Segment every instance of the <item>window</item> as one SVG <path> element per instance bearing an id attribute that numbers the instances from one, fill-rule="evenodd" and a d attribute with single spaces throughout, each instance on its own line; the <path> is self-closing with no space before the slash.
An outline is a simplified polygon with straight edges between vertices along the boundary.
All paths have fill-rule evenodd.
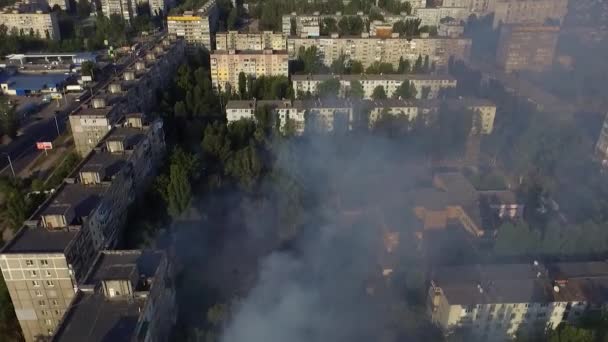
<path id="1" fill-rule="evenodd" d="M 35 294 L 37 297 L 41 297 L 42 296 L 42 292 L 39 290 L 35 290 Z"/>
<path id="2" fill-rule="evenodd" d="M 33 266 L 34 264 L 33 260 L 27 260 L 25 261 L 27 266 Z"/>
<path id="3" fill-rule="evenodd" d="M 48 314 L 49 313 L 45 310 L 42 310 L 41 313 L 42 316 L 47 316 Z"/>
<path id="4" fill-rule="evenodd" d="M 39 306 L 43 307 L 46 306 L 46 302 L 43 300 L 39 300 L 41 301 L 38 301 Z"/>
<path id="5" fill-rule="evenodd" d="M 52 300 L 51 303 L 52 305 L 57 306 L 58 305 L 58 301 L 56 300 Z"/>
<path id="6" fill-rule="evenodd" d="M 47 270 L 45 272 L 46 277 L 51 277 L 52 276 L 51 271 Z"/>
<path id="7" fill-rule="evenodd" d="M 47 325 L 51 326 L 53 323 L 52 319 L 46 319 L 45 321 L 46 325 Z"/>
<path id="8" fill-rule="evenodd" d="M 54 286 L 54 282 L 51 280 L 47 280 L 46 283 L 47 286 L 52 287 Z"/>
<path id="9" fill-rule="evenodd" d="M 38 275 L 36 270 L 31 270 L 30 272 L 30 276 L 35 277 L 39 276 Z"/>
<path id="10" fill-rule="evenodd" d="M 61 316 L 61 310 L 54 310 L 54 314 L 58 316 Z"/>
<path id="11" fill-rule="evenodd" d="M 32 285 L 35 287 L 39 287 L 40 285 L 39 281 L 34 280 L 33 282 L 32 280 Z"/>
<path id="12" fill-rule="evenodd" d="M 40 261 L 40 265 L 43 266 L 47 266 L 49 265 L 48 260 L 43 259 L 41 260 Z"/>

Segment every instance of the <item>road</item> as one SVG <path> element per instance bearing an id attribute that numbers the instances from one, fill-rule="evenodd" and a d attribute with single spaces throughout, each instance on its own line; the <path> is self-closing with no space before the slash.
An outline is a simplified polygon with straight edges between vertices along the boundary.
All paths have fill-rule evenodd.
<path id="1" fill-rule="evenodd" d="M 78 103 L 73 99 L 62 103 L 57 113 L 57 126 L 53 114 L 47 115 L 37 121 L 33 122 L 22 128 L 22 134 L 13 141 L 8 144 L 0 146 L 0 175 L 12 176 L 12 172 L 9 163 L 9 156 L 15 173 L 18 174 L 26 168 L 39 154 L 44 152 L 36 150 L 36 142 L 41 141 L 52 141 L 58 136 L 57 131 L 61 134 L 65 131 L 68 126 L 68 119 L 69 115 L 77 110 L 81 105 L 85 105 L 96 95 L 111 82 L 114 75 L 119 74 L 128 67 L 135 63 L 137 55 L 156 44 L 163 37 L 162 32 L 155 35 L 139 49 L 132 54 L 121 59 L 120 64 L 107 68 L 104 72 L 97 75 L 98 81 L 92 89 L 92 95 Z M 54 107 L 56 103 L 51 103 L 47 107 Z"/>

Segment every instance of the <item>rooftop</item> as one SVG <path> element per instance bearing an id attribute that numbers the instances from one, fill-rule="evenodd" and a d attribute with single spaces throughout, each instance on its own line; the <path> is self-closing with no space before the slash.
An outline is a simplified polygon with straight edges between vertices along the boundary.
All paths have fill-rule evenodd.
<path id="1" fill-rule="evenodd" d="M 100 203 L 104 193 L 108 187 L 107 185 L 83 185 L 78 183 L 76 184 L 65 184 L 63 188 L 57 192 L 55 197 L 43 208 L 39 212 L 39 216 L 60 214 L 64 214 L 66 205 L 73 208 L 76 222 L 68 222 L 68 224 L 81 224 L 81 218 L 88 216 Z"/>
<path id="2" fill-rule="evenodd" d="M 456 81 L 456 79 L 449 75 L 439 74 L 347 74 L 342 75 L 326 74 L 304 74 L 302 75 L 291 75 L 292 81 L 316 80 L 321 81 L 334 78 L 346 81 L 357 80 L 395 80 L 399 81 L 410 80 L 441 80 Z"/>
<path id="3" fill-rule="evenodd" d="M 105 175 L 108 179 L 112 179 L 126 164 L 128 158 L 125 154 L 111 153 L 105 153 L 93 152 L 90 157 L 80 169 L 80 172 L 97 172 L 105 170 Z"/>
<path id="4" fill-rule="evenodd" d="M 78 232 L 64 230 L 51 232 L 44 228 L 35 228 L 23 227 L 17 234 L 2 250 L 2 253 L 7 254 L 30 253 L 63 253 L 65 249 L 74 238 Z"/>
<path id="5" fill-rule="evenodd" d="M 69 76 L 62 73 L 58 73 L 54 74 L 45 74 L 33 75 L 17 74 L 1 80 L 1 83 L 8 84 L 10 89 L 21 90 L 41 91 L 41 90 L 49 88 L 54 88 L 66 81 Z"/>
<path id="6" fill-rule="evenodd" d="M 163 256 L 163 252 L 150 250 L 129 250 L 127 251 L 104 251 L 100 253 L 85 282 L 91 285 L 97 284 L 102 280 L 125 279 L 130 279 L 131 273 L 136 272 L 143 277 L 150 277 L 154 276 Z"/>

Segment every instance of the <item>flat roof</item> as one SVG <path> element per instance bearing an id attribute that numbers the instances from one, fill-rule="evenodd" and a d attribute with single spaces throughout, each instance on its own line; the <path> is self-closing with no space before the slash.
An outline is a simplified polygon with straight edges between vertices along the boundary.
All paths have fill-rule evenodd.
<path id="1" fill-rule="evenodd" d="M 113 141 L 123 141 L 125 144 L 125 148 L 129 148 L 138 144 L 145 138 L 146 128 L 139 128 L 118 126 L 113 129 L 105 138 L 102 142 Z"/>
<path id="2" fill-rule="evenodd" d="M 55 74 L 30 75 L 22 74 L 17 74 L 10 76 L 1 82 L 8 85 L 9 89 L 22 90 L 28 90 L 39 91 L 48 88 L 53 88 L 66 81 L 71 76 L 61 73 Z"/>
<path id="3" fill-rule="evenodd" d="M 74 210 L 77 222 L 81 218 L 89 215 L 100 203 L 104 193 L 107 189 L 108 185 L 99 184 L 91 185 L 84 185 L 80 183 L 74 184 L 66 184 L 57 192 L 55 197 L 39 212 L 39 216 L 61 214 L 65 213 L 65 205 L 69 205 Z M 68 222 L 68 224 L 72 224 L 75 222 Z M 80 224 L 80 222 L 75 223 Z"/>
<path id="4" fill-rule="evenodd" d="M 130 279 L 131 273 L 136 272 L 140 275 L 147 277 L 151 277 L 155 275 L 157 269 L 163 257 L 164 253 L 160 251 L 152 250 L 129 250 L 125 251 L 101 251 L 85 282 L 91 285 L 98 284 L 101 280 Z"/>
<path id="5" fill-rule="evenodd" d="M 91 52 L 68 52 L 64 53 L 37 53 L 15 54 L 10 54 L 6 56 L 7 59 L 12 60 L 20 60 L 26 58 L 33 58 L 56 57 L 61 57 L 84 58 L 94 58 L 95 54 Z"/>
<path id="6" fill-rule="evenodd" d="M 80 169 L 79 172 L 99 172 L 105 169 L 105 176 L 110 179 L 116 175 L 126 164 L 129 157 L 125 154 L 119 153 L 97 152 L 93 152 L 89 159 L 86 161 Z"/>
<path id="7" fill-rule="evenodd" d="M 65 249 L 78 233 L 77 231 L 57 230 L 59 231 L 50 231 L 43 227 L 35 228 L 23 227 L 11 241 L 3 248 L 2 253 L 7 254 L 30 253 L 63 253 Z"/>
<path id="8" fill-rule="evenodd" d="M 332 79 L 334 78 L 346 81 L 355 80 L 396 80 L 400 81 L 409 80 L 441 80 L 456 81 L 455 77 L 445 74 L 335 74 L 301 74 L 299 75 L 295 74 L 291 76 L 292 81 L 300 81 L 311 80 L 320 81 Z"/>

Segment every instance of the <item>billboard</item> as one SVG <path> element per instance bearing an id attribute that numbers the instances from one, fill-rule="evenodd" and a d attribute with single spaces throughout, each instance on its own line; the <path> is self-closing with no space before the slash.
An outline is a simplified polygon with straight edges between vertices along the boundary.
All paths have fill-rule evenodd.
<path id="1" fill-rule="evenodd" d="M 36 148 L 39 150 L 49 150 L 53 148 L 52 146 L 52 142 L 37 142 L 36 144 Z"/>

